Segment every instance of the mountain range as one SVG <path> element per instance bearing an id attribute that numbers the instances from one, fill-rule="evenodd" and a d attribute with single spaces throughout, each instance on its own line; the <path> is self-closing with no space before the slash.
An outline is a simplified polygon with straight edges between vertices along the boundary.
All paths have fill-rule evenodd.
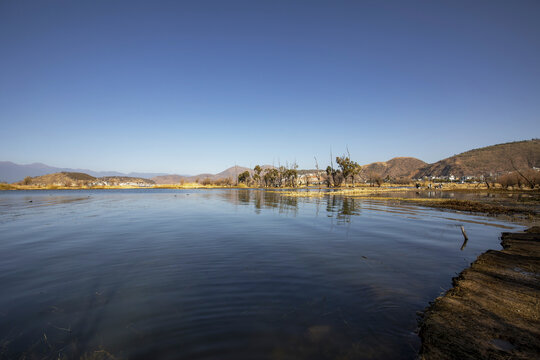
<path id="1" fill-rule="evenodd" d="M 67 172 L 85 173 L 94 177 L 117 176 L 144 178 L 150 178 L 162 175 L 168 175 L 165 173 L 140 173 L 138 172 L 124 173 L 113 171 L 95 171 L 87 169 L 59 168 L 40 163 L 35 163 L 24 165 L 16 164 L 9 161 L 0 161 L 0 182 L 6 182 L 10 183 L 22 180 L 23 179 L 28 176 L 35 177 L 54 173 Z"/>
<path id="2" fill-rule="evenodd" d="M 376 174 L 384 178 L 388 176 L 394 178 L 421 178 L 425 176 L 443 177 L 453 175 L 457 177 L 466 176 L 495 175 L 516 170 L 514 169 L 540 168 L 540 139 L 527 140 L 494 145 L 468 151 L 439 161 L 432 164 L 428 164 L 421 160 L 411 157 L 397 157 L 385 162 L 376 162 L 362 166 L 361 176 Z M 84 169 L 74 169 L 54 167 L 39 163 L 20 165 L 7 161 L 0 161 L 0 182 L 14 182 L 22 180 L 27 176 L 32 177 L 61 172 L 72 172 L 85 173 L 95 177 L 116 176 L 125 176 L 151 179 L 157 184 L 174 184 L 182 181 L 189 182 L 207 179 L 214 181 L 219 179 L 228 178 L 235 179 L 240 172 L 248 171 L 253 175 L 253 170 L 245 167 L 234 166 L 216 174 L 205 173 L 192 176 L 161 173 L 137 173 L 133 172 L 128 174 L 111 171 L 95 171 Z M 266 165 L 261 168 L 270 168 L 270 165 Z M 310 171 L 303 169 L 302 173 Z"/>

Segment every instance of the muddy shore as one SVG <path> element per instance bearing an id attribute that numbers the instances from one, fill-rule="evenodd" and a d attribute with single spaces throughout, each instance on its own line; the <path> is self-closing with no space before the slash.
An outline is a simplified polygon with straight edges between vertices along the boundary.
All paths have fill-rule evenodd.
<path id="1" fill-rule="evenodd" d="M 489 250 L 482 255 L 457 277 L 453 279 L 453 288 L 433 302 L 424 313 L 419 334 L 422 341 L 420 359 L 540 359 L 540 227 L 532 227 L 524 233 L 502 233 L 502 251 Z"/>

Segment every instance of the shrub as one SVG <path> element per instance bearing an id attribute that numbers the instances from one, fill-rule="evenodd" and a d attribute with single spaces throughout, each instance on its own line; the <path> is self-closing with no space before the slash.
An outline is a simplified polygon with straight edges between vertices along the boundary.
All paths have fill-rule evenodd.
<path id="1" fill-rule="evenodd" d="M 206 177 L 205 180 L 204 178 L 201 184 L 204 185 L 211 185 L 212 183 L 212 182 L 210 178 Z"/>

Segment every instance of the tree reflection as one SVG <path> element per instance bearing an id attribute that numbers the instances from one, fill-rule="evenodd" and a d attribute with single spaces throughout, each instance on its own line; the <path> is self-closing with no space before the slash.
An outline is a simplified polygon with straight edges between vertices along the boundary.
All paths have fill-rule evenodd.
<path id="1" fill-rule="evenodd" d="M 282 195 L 279 191 L 270 191 L 245 189 L 247 190 L 233 190 L 221 192 L 221 195 L 225 200 L 235 205 L 240 206 L 252 205 L 256 213 L 259 214 L 264 210 L 276 210 L 280 213 L 297 215 L 299 210 L 300 204 L 307 203 L 312 204 L 316 209 L 316 214 L 318 217 L 321 207 L 326 210 L 327 217 L 336 218 L 338 223 L 349 223 L 352 217 L 360 214 L 361 210 L 361 200 L 353 198 L 329 194 L 322 197 L 302 197 Z"/>

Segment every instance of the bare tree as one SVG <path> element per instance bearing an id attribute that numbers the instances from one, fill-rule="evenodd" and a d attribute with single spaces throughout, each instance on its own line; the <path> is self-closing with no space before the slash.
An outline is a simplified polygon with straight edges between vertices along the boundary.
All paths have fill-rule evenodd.
<path id="1" fill-rule="evenodd" d="M 535 185 L 536 184 L 532 181 L 534 180 L 528 176 L 527 176 L 515 166 L 513 159 L 509 158 L 512 167 L 519 176 L 525 180 L 531 189 L 534 189 Z"/>
<path id="2" fill-rule="evenodd" d="M 320 186 L 321 182 L 321 174 L 319 168 L 318 162 L 316 157 L 314 157 L 315 161 L 316 173 L 318 181 L 318 185 Z"/>
<path id="3" fill-rule="evenodd" d="M 326 171 L 326 181 L 327 187 L 331 187 L 333 185 L 332 176 L 333 170 L 331 166 L 327 166 Z"/>

